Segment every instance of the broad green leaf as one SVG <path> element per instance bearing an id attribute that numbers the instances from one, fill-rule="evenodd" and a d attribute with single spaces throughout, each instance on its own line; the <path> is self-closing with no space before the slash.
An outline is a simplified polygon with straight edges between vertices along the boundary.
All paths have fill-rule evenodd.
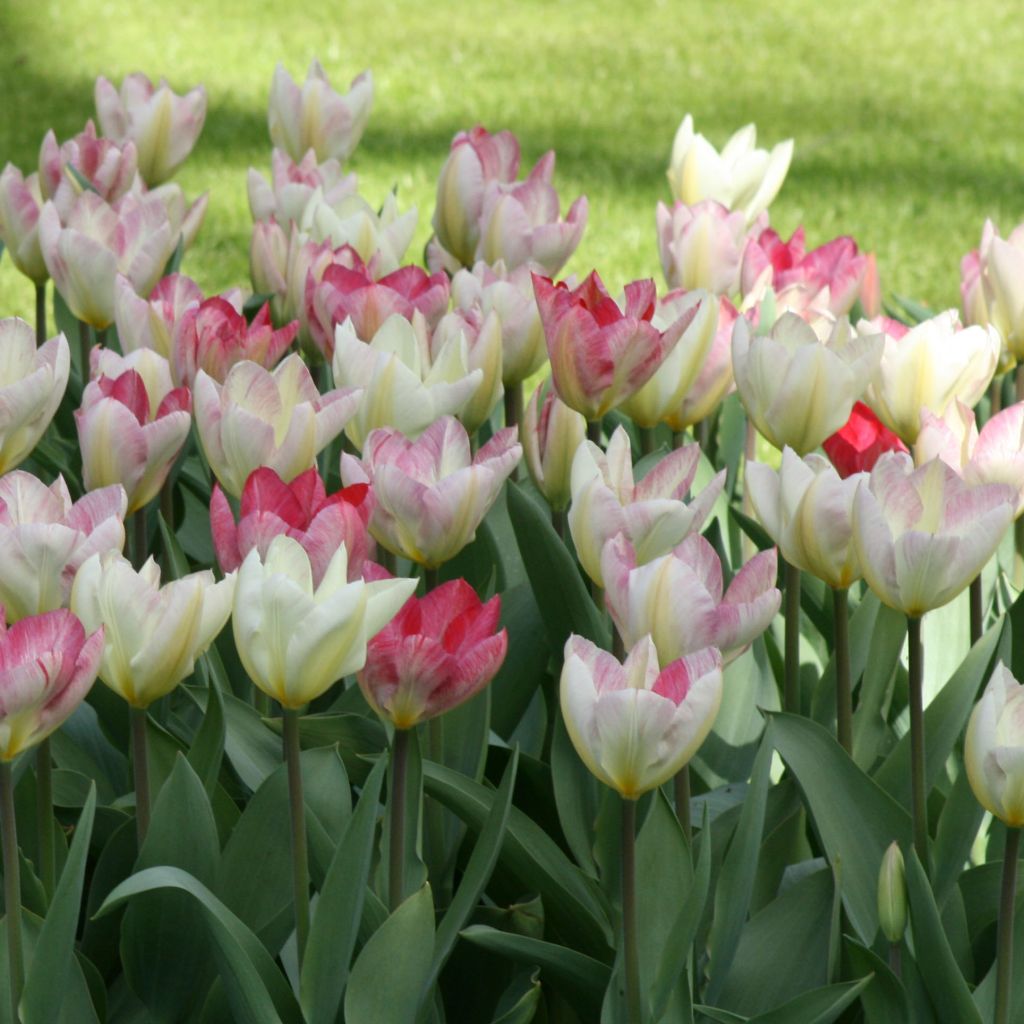
<path id="1" fill-rule="evenodd" d="M 832 1024 L 846 1008 L 851 1005 L 871 982 L 871 975 L 858 980 L 827 986 L 802 994 L 778 1009 L 751 1018 L 750 1024 Z"/>
<path id="2" fill-rule="evenodd" d="M 116 829 L 103 847 L 92 872 L 85 911 L 86 916 L 80 948 L 82 953 L 96 966 L 103 976 L 111 976 L 121 972 L 119 953 L 120 926 L 123 911 L 96 918 L 95 914 L 109 893 L 132 873 L 137 857 L 137 839 L 134 819 L 125 816 L 120 827 Z"/>
<path id="3" fill-rule="evenodd" d="M 863 976 L 869 974 L 873 975 L 871 982 L 863 991 L 860 997 L 865 1016 L 866 1024 L 890 1024 L 897 1021 L 910 1021 L 912 1017 L 905 990 L 901 982 L 886 963 L 872 951 L 847 935 L 845 939 L 845 948 L 853 973 Z"/>
<path id="4" fill-rule="evenodd" d="M 58 1019 L 65 996 L 69 988 L 76 932 L 81 908 L 84 877 L 96 803 L 96 791 L 93 787 L 82 811 L 66 862 L 36 944 L 33 958 L 30 964 L 20 1006 L 20 1013 L 25 1024 L 47 1024 Z"/>
<path id="5" fill-rule="evenodd" d="M 890 730 L 883 714 L 894 673 L 898 665 L 905 640 L 907 628 L 905 615 L 883 605 L 878 609 L 868 649 L 868 655 L 857 697 L 853 723 L 853 742 L 854 760 L 861 769 L 869 770 L 874 766 L 881 742 L 889 736 Z"/>
<path id="6" fill-rule="evenodd" d="M 440 581 L 447 581 L 459 578 L 465 579 L 474 589 L 482 600 L 488 600 L 494 593 L 504 591 L 507 583 L 500 547 L 494 532 L 486 517 L 477 527 L 475 539 L 467 545 L 453 558 L 443 566 L 439 574 Z"/>
<path id="7" fill-rule="evenodd" d="M 415 1020 L 430 970 L 434 936 L 434 907 L 429 883 L 402 902 L 367 942 L 353 965 L 344 1000 L 345 1021 L 371 1024 L 409 1024 Z"/>
<path id="8" fill-rule="evenodd" d="M 217 964 L 235 1020 L 244 1024 L 302 1024 L 301 1012 L 288 984 L 270 955 L 252 932 L 204 886 L 186 872 L 173 867 L 154 867 L 137 873 L 116 888 L 107 898 L 98 913 L 108 913 L 136 895 L 163 889 L 178 889 L 190 894 L 201 906 L 214 943 Z"/>
<path id="9" fill-rule="evenodd" d="M 961 973 L 946 937 L 928 880 L 915 851 L 910 849 L 906 855 L 906 876 L 915 951 L 915 960 L 939 1019 L 950 1024 L 982 1024 L 982 1019 L 972 1000 L 969 988 Z"/>
<path id="10" fill-rule="evenodd" d="M 576 862 L 589 874 L 596 877 L 598 872 L 594 856 L 594 828 L 598 813 L 601 785 L 583 763 L 571 741 L 560 712 L 556 712 L 550 748 L 551 777 L 560 826 Z"/>
<path id="11" fill-rule="evenodd" d="M 192 571 L 187 558 L 176 537 L 165 521 L 162 513 L 157 512 L 157 520 L 165 556 L 168 561 L 168 579 L 181 579 Z"/>
<path id="12" fill-rule="evenodd" d="M 539 969 L 512 982 L 503 994 L 497 1005 L 491 1024 L 529 1024 L 534 1019 L 541 997 L 541 985 L 539 979 Z"/>
<path id="13" fill-rule="evenodd" d="M 984 817 L 984 810 L 977 801 L 971 788 L 967 773 L 962 767 L 943 806 L 939 819 L 936 837 L 932 852 L 934 866 L 932 883 L 937 903 L 943 904 L 950 890 L 956 883 L 962 872 Z"/>
<path id="14" fill-rule="evenodd" d="M 908 813 L 853 763 L 831 735 L 814 722 L 793 715 L 773 715 L 771 730 L 776 749 L 795 775 L 807 799 L 812 820 L 831 864 L 840 861 L 844 904 L 852 925 L 863 942 L 872 943 L 878 928 L 877 909 L 877 878 L 885 850 L 894 839 L 905 849 L 911 842 L 911 823 Z"/>
<path id="15" fill-rule="evenodd" d="M 349 713 L 339 714 L 325 713 L 303 716 L 300 720 L 300 738 L 303 748 L 337 745 L 347 772 L 352 781 L 358 784 L 364 780 L 369 770 L 369 763 L 387 748 L 387 737 L 383 726 L 377 718 Z M 280 725 L 275 722 L 274 729 L 280 733 Z"/>
<path id="16" fill-rule="evenodd" d="M 578 1010 L 583 1020 L 592 1020 L 600 1015 L 602 1001 L 611 973 L 607 966 L 577 951 L 556 944 L 505 932 L 482 925 L 475 925 L 463 930 L 462 935 L 466 940 L 518 963 L 540 966 L 543 979 L 562 992 Z"/>
<path id="17" fill-rule="evenodd" d="M 207 688 L 206 707 L 200 727 L 193 740 L 187 756 L 190 764 L 199 777 L 208 796 L 212 799 L 216 789 L 224 752 L 226 729 L 223 698 L 219 688 L 214 684 Z"/>

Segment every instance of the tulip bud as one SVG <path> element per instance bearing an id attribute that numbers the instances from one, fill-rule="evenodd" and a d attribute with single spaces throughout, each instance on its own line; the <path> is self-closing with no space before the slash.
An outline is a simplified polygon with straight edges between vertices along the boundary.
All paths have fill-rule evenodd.
<path id="1" fill-rule="evenodd" d="M 282 225 L 299 222 L 305 209 L 317 188 L 321 189 L 325 201 L 332 206 L 357 190 L 357 175 L 343 173 L 339 160 L 331 159 L 318 164 L 314 150 L 308 150 L 303 158 L 297 163 L 283 150 L 275 148 L 272 155 L 272 179 L 269 184 L 255 169 L 250 168 L 248 176 L 248 192 L 250 209 L 254 221 L 274 221 Z"/>
<path id="2" fill-rule="evenodd" d="M 893 841 L 887 849 L 883 859 L 879 875 L 878 894 L 878 913 L 881 930 L 889 942 L 894 944 L 900 942 L 905 932 L 908 916 L 908 907 L 904 859 L 897 842 Z"/>
<path id="3" fill-rule="evenodd" d="M 669 289 L 704 289 L 716 295 L 733 296 L 738 290 L 740 282 L 740 265 L 747 239 L 746 220 L 742 212 L 731 212 L 719 203 L 708 200 L 690 206 L 677 202 L 671 210 L 662 203 L 658 203 L 656 215 L 659 255 Z"/>
<path id="4" fill-rule="evenodd" d="M 583 416 L 563 403 L 549 383 L 542 403 L 540 396 L 546 385 L 539 385 L 527 405 L 520 428 L 520 434 L 528 470 L 532 480 L 554 511 L 562 511 L 568 506 L 571 496 L 571 469 L 575 452 L 586 439 L 586 421 Z"/>
<path id="5" fill-rule="evenodd" d="M 973 710 L 966 731 L 964 757 L 970 786 L 980 804 L 1010 828 L 1024 827 L 1024 692 L 1024 688 L 1001 661 L 995 669 L 982 697 Z"/>
<path id="6" fill-rule="evenodd" d="M 444 346 L 461 334 L 465 339 L 467 350 L 467 366 L 470 372 L 480 369 L 483 378 L 475 393 L 457 416 L 472 434 L 487 421 L 504 392 L 502 381 L 502 326 L 497 313 L 493 311 L 485 317 L 476 311 L 464 312 L 456 311 L 444 315 L 431 337 L 431 356 L 440 353 Z"/>
<path id="7" fill-rule="evenodd" d="M 40 247 L 38 231 L 38 220 L 43 201 L 38 175 L 34 173 L 26 177 L 11 164 L 7 164 L 0 176 L 0 239 L 18 270 L 37 284 L 45 283 L 49 275 Z"/>

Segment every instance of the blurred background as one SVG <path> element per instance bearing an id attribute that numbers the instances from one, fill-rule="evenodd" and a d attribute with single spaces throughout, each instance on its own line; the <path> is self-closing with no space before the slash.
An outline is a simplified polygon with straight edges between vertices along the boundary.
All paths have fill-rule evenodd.
<path id="1" fill-rule="evenodd" d="M 207 219 L 182 268 L 208 293 L 247 282 L 251 222 L 246 199 L 246 168 L 270 171 L 266 111 L 271 74 L 279 60 L 300 83 L 311 58 L 318 57 L 338 90 L 365 68 L 372 68 L 377 92 L 368 128 L 348 167 L 359 174 L 361 194 L 375 206 L 395 186 L 400 208 L 419 207 L 419 227 L 408 257 L 417 260 L 429 236 L 436 178 L 454 133 L 480 122 L 490 130 L 511 129 L 522 143 L 524 170 L 549 147 L 557 151 L 555 179 L 564 210 L 580 192 L 590 197 L 590 224 L 566 273 L 598 269 L 612 289 L 643 275 L 661 280 L 654 227 L 656 200 L 670 201 L 665 172 L 675 130 L 686 111 L 693 113 L 696 129 L 718 147 L 739 127 L 753 120 L 763 147 L 792 136 L 796 149 L 788 177 L 770 212 L 773 226 L 785 237 L 803 222 L 809 248 L 842 233 L 877 253 L 883 296 L 895 292 L 939 308 L 959 304 L 959 260 L 978 242 L 985 217 L 993 217 L 1004 236 L 1024 217 L 1024 26 L 1018 5 L 997 0 L 918 2 L 864 0 L 840 13 L 815 0 L 770 5 L 736 0 L 702 3 L 526 0 L 422 3 L 405 0 L 299 5 L 267 0 L 25 2 L 0 0 L 0 162 L 34 170 L 43 133 L 52 127 L 62 142 L 94 116 L 93 81 L 101 73 L 117 84 L 131 70 L 166 78 L 178 93 L 202 82 L 210 94 L 206 127 L 192 156 L 175 178 L 189 197 L 210 190 Z M 4 259 L 0 261 L 0 315 L 31 313 L 33 287 Z"/>

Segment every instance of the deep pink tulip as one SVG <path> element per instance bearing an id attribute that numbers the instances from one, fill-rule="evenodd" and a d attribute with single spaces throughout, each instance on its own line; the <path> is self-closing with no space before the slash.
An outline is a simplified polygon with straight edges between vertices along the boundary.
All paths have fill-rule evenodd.
<path id="1" fill-rule="evenodd" d="M 496 632 L 501 608 L 498 595 L 483 604 L 471 586 L 461 578 L 440 585 L 422 598 L 411 597 L 391 622 L 368 643 L 366 666 L 358 673 L 358 682 L 368 702 L 381 717 L 391 721 L 397 729 L 407 729 L 447 711 L 470 699 L 494 678 L 507 652 L 507 630 Z"/>
<path id="2" fill-rule="evenodd" d="M 366 484 L 353 485 L 328 496 L 316 467 L 311 467 L 287 484 L 272 468 L 260 467 L 250 474 L 243 489 L 238 524 L 220 486 L 216 483 L 211 496 L 210 523 L 214 546 L 221 569 L 227 573 L 239 568 L 248 553 L 256 547 L 265 562 L 271 539 L 280 534 L 286 534 L 299 542 L 309 557 L 315 587 L 319 586 L 329 563 L 340 544 L 344 543 L 348 554 L 347 569 L 349 580 L 361 579 L 363 566 L 370 554 L 372 545 L 367 529 L 373 498 Z"/>
<path id="3" fill-rule="evenodd" d="M 856 402 L 845 426 L 825 440 L 822 446 L 841 478 L 845 478 L 862 471 L 870 471 L 883 453 L 889 451 L 907 452 L 908 448 L 898 437 L 882 424 L 868 406 L 861 402 Z"/>

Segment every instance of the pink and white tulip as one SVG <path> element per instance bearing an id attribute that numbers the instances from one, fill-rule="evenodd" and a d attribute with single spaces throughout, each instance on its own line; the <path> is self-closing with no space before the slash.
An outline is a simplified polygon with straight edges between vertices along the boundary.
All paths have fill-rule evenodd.
<path id="1" fill-rule="evenodd" d="M 45 283 L 49 276 L 39 243 L 38 221 L 43 201 L 38 174 L 34 173 L 24 177 L 19 169 L 8 163 L 0 176 L 0 240 L 6 248 L 12 261 L 18 270 L 38 285 Z"/>
<path id="2" fill-rule="evenodd" d="M 467 430 L 455 419 L 446 415 L 430 425 L 418 440 L 411 441 L 398 430 L 385 428 L 373 431 L 366 440 L 362 462 L 345 453 L 341 460 L 341 475 L 345 484 L 370 483 L 375 499 L 369 530 L 386 549 L 428 568 L 438 568 L 474 539 L 477 527 L 492 506 L 506 480 L 523 455 L 514 428 L 502 429 L 473 456 Z"/>
<path id="3" fill-rule="evenodd" d="M 670 209 L 659 201 L 656 212 L 656 225 L 660 260 L 669 289 L 704 289 L 716 295 L 733 295 L 739 290 L 741 261 L 747 240 L 747 222 L 742 212 L 730 210 L 718 202 L 707 200 L 691 206 L 678 202 Z"/>
<path id="4" fill-rule="evenodd" d="M 355 174 L 345 174 L 338 160 L 331 159 L 318 164 L 314 151 L 308 150 L 300 161 L 296 162 L 283 150 L 275 148 L 272 153 L 271 178 L 270 183 L 252 167 L 248 173 L 248 194 L 250 210 L 254 221 L 268 222 L 273 220 L 282 225 L 300 222 L 306 207 L 319 187 L 325 202 L 332 206 L 346 197 L 357 192 L 358 180 Z"/>
<path id="5" fill-rule="evenodd" d="M 666 782 L 691 759 L 713 727 L 723 693 L 722 656 L 715 648 L 706 648 L 670 662 L 656 648 L 649 635 L 638 639 L 623 663 L 582 636 L 572 635 L 566 643 L 560 683 L 560 701 L 563 719 L 575 749 L 588 768 L 600 781 L 631 801 Z"/>
<path id="6" fill-rule="evenodd" d="M 431 357 L 437 359 L 447 344 L 459 344 L 459 334 L 464 338 L 467 352 L 467 367 L 470 372 L 481 370 L 482 380 L 475 393 L 457 416 L 472 434 L 485 423 L 504 394 L 502 367 L 503 352 L 501 323 L 496 311 L 484 316 L 478 311 L 451 311 L 442 318 L 431 336 Z"/>
<path id="7" fill-rule="evenodd" d="M 132 73 L 124 78 L 119 90 L 105 77 L 100 76 L 95 83 L 95 101 L 99 123 L 104 134 L 122 146 L 131 140 L 137 148 L 139 173 L 148 186 L 156 186 L 169 179 L 190 154 L 203 128 L 207 107 L 207 95 L 204 86 L 199 86 L 182 95 L 175 94 L 163 78 L 156 87 L 143 73 Z"/>
<path id="8" fill-rule="evenodd" d="M 520 437 L 525 455 L 525 460 L 531 479 L 554 511 L 561 512 L 568 506 L 571 499 L 571 469 L 575 453 L 586 439 L 586 420 L 582 415 L 561 402 L 549 381 L 537 387 L 526 407 L 520 427 Z"/>

